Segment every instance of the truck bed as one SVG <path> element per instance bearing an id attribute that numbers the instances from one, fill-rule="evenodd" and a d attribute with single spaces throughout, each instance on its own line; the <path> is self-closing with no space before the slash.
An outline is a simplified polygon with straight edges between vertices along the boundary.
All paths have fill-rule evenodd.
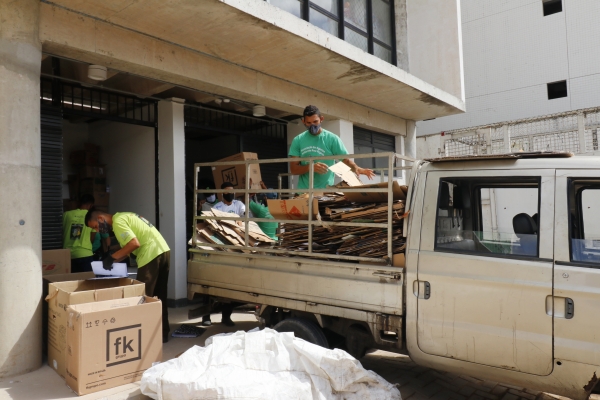
<path id="1" fill-rule="evenodd" d="M 192 252 L 188 265 L 188 296 L 192 299 L 195 293 L 208 294 L 246 301 L 260 296 L 261 300 L 256 303 L 282 303 L 276 299 L 298 302 L 305 302 L 312 306 L 331 306 L 338 308 L 402 316 L 403 302 L 402 268 L 380 265 L 325 261 L 296 257 L 283 257 L 253 254 L 214 252 L 199 252 Z M 269 302 L 266 298 L 274 300 Z"/>

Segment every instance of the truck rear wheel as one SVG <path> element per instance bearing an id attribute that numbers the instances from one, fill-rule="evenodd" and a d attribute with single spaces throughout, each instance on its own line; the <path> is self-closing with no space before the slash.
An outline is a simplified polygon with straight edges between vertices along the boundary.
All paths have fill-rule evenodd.
<path id="1" fill-rule="evenodd" d="M 309 342 L 328 349 L 328 342 L 326 336 L 317 324 L 309 320 L 300 318 L 287 318 L 275 325 L 273 329 L 279 332 L 293 332 L 295 336 Z"/>

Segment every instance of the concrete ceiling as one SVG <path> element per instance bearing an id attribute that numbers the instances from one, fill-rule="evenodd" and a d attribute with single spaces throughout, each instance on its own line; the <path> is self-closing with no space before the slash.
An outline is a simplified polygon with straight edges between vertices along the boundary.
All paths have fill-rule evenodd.
<path id="1" fill-rule="evenodd" d="M 174 0 L 45 0 L 46 4 L 55 5 L 96 20 L 175 45 L 197 53 L 292 83 L 403 119 L 421 120 L 464 112 L 464 103 L 459 99 L 343 41 L 260 0 L 204 0 L 200 1 Z M 170 90 L 165 86 L 141 88 L 142 93 L 156 93 L 158 89 Z M 294 33 L 285 28 L 291 25 L 295 26 Z M 123 80 L 122 84 L 140 84 Z M 118 75 L 110 79 L 125 79 Z M 298 112 L 297 104 L 293 111 Z"/>

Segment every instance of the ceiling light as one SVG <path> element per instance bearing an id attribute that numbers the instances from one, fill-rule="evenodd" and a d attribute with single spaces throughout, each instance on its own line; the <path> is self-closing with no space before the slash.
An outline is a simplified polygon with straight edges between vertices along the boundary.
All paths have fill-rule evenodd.
<path id="1" fill-rule="evenodd" d="M 253 116 L 258 117 L 262 117 L 266 115 L 266 107 L 262 105 L 255 105 L 252 110 L 253 114 Z"/>
<path id="2" fill-rule="evenodd" d="M 102 81 L 107 79 L 107 68 L 103 66 L 99 65 L 89 65 L 88 68 L 88 78 L 98 81 Z"/>
<path id="3" fill-rule="evenodd" d="M 222 99 L 218 98 L 213 101 L 218 105 L 221 105 L 222 101 Z"/>
<path id="4" fill-rule="evenodd" d="M 224 104 L 225 103 L 229 103 L 230 101 L 230 99 L 223 99 Z"/>

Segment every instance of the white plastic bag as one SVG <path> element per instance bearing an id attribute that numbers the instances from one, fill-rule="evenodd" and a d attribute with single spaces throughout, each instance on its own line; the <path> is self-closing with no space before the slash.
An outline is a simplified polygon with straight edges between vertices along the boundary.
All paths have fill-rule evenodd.
<path id="1" fill-rule="evenodd" d="M 141 385 L 142 393 L 156 400 L 229 399 L 255 399 L 334 400 L 400 400 L 401 396 L 397 388 L 372 371 L 365 370 L 357 360 L 341 349 L 329 350 L 294 337 L 293 333 L 282 333 L 269 329 L 260 330 L 256 329 L 248 332 L 240 331 L 233 333 L 216 335 L 207 339 L 204 347 L 194 346 L 179 357 L 152 367 L 143 374 Z"/>

